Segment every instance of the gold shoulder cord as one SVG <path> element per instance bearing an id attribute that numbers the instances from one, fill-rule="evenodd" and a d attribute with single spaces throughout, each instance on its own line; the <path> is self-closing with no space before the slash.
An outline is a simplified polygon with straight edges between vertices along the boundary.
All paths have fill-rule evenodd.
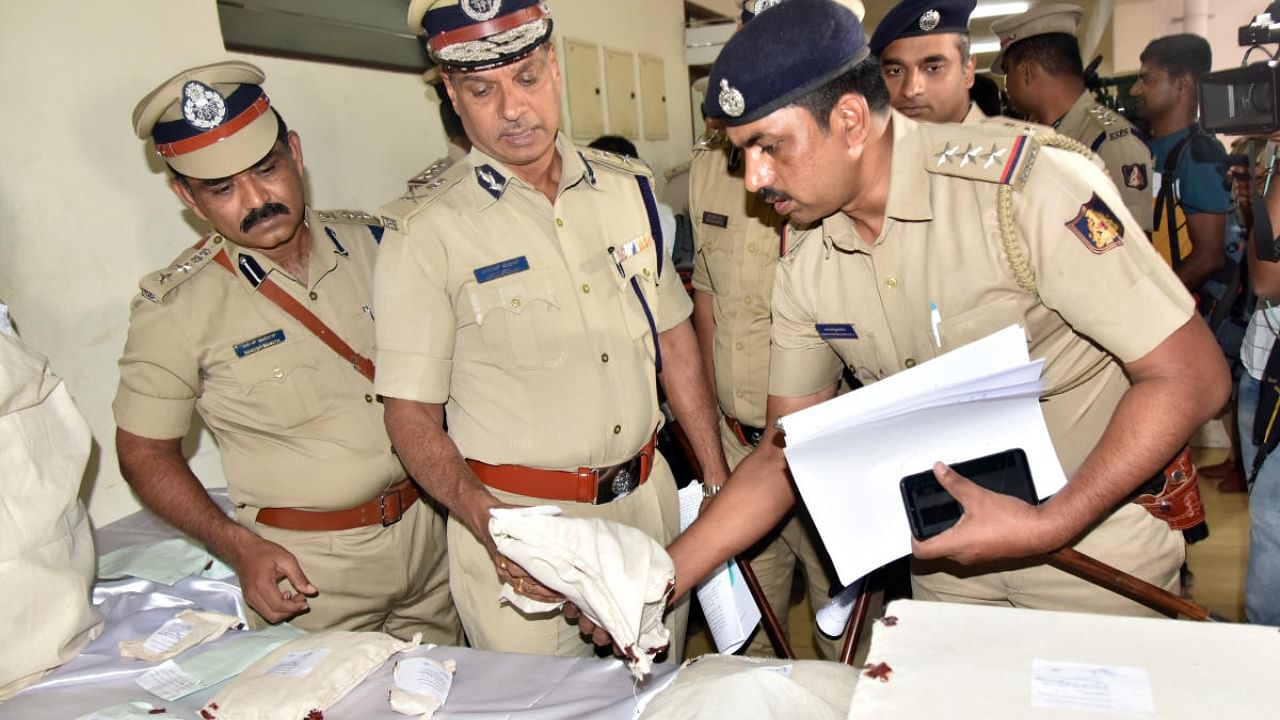
<path id="1" fill-rule="evenodd" d="M 1034 273 L 1031 267 L 1025 246 L 1020 241 L 1013 218 L 1013 187 L 1003 183 L 997 190 L 997 222 L 1010 267 L 1019 286 L 1039 299 Z M 1088 382 L 1106 366 L 1110 358 L 1105 354 L 1074 377 L 1043 392 L 1040 399 L 1045 399 L 1068 392 Z M 1073 139 L 1054 133 L 1036 137 L 1033 141 L 1041 145 L 1075 152 L 1091 159 L 1095 154 L 1081 143 Z"/>

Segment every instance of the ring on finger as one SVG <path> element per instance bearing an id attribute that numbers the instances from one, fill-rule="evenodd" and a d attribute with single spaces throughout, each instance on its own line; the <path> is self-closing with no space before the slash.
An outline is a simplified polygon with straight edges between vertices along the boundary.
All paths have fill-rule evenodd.
<path id="1" fill-rule="evenodd" d="M 501 571 L 506 572 L 508 571 L 507 563 L 505 558 L 499 558 L 498 565 Z"/>

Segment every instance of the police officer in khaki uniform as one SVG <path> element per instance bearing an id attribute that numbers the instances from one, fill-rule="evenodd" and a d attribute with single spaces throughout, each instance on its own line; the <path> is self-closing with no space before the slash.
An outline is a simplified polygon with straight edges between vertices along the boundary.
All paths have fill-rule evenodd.
<path id="1" fill-rule="evenodd" d="M 135 108 L 132 121 L 139 138 L 150 139 L 173 172 L 172 191 L 215 231 L 181 254 L 173 265 L 145 276 L 133 305 L 114 410 L 121 471 L 146 505 L 235 567 L 255 624 L 285 620 L 307 629 L 381 630 L 406 638 L 419 631 L 432 642 L 457 644 L 462 639 L 448 591 L 443 518 L 429 506 L 392 451 L 373 390 L 371 280 L 381 225 L 368 213 L 314 211 L 304 205 L 301 142 L 269 104 L 260 69 L 243 62 L 226 62 L 184 70 L 147 95 Z M 234 523 L 212 502 L 182 456 L 181 440 L 189 432 L 193 407 L 217 439 L 235 513 Z"/>
<path id="2" fill-rule="evenodd" d="M 694 275 L 694 319 L 704 363 L 715 382 L 716 397 L 722 417 L 720 425 L 721 444 L 731 469 L 747 456 L 763 435 L 768 387 L 771 315 L 770 302 L 785 220 L 758 196 L 744 190 L 742 154 L 733 148 L 722 130 L 705 133 L 695 146 L 689 172 L 689 203 L 696 248 Z M 804 574 L 812 608 L 818 609 L 828 602 L 835 579 L 808 515 L 801 509 L 792 514 L 746 555 L 770 605 L 787 632 L 793 576 L 798 563 Z M 745 654 L 753 656 L 772 656 L 775 650 L 764 631 L 757 631 Z M 741 17 L 743 25 L 778 3 L 746 0 Z M 815 633 L 816 648 L 825 658 L 834 659 L 839 652 L 834 641 L 821 633 Z"/>
<path id="3" fill-rule="evenodd" d="M 551 36 L 552 18 L 545 4 L 534 0 L 416 0 L 410 5 L 409 26 L 423 36 L 474 145 L 470 154 L 429 185 L 426 195 L 403 198 L 382 210 L 388 230 L 376 269 L 378 392 L 386 398 L 386 425 L 405 465 L 421 472 L 429 492 L 449 508 L 450 580 L 466 633 L 474 647 L 539 654 L 588 655 L 592 650 L 558 612 L 529 617 L 497 600 L 501 583 L 539 601 L 557 598 L 496 550 L 488 529 L 489 510 L 502 505 L 557 505 L 571 516 L 609 519 L 639 527 L 664 544 L 679 532 L 675 480 L 653 441 L 662 419 L 656 396 L 659 380 L 692 443 L 710 487 L 718 488 L 728 476 L 715 430 L 715 411 L 690 322 L 691 303 L 663 248 L 650 173 L 645 165 L 604 152 L 577 148 L 559 131 L 561 80 Z M 682 655 L 687 606 L 669 614 L 672 660 Z"/>
<path id="4" fill-rule="evenodd" d="M 1155 254 L 1113 186 L 1079 146 L 1052 133 L 1037 135 L 1005 127 L 918 124 L 888 108 L 888 94 L 854 15 L 829 0 L 789 0 L 749 24 L 729 41 L 713 68 L 706 113 L 727 123 L 729 138 L 745 152 L 745 182 L 797 225 L 818 224 L 788 237 L 787 253 L 776 269 L 768 407 L 764 438 L 700 519 L 671 546 L 679 593 L 766 532 L 794 501 L 774 420 L 832 397 L 843 366 L 869 384 L 1016 322 L 1026 328 L 1032 357 L 1046 359 L 1045 419 L 1070 483 L 1055 496 L 1036 508 L 982 489 L 940 464 L 934 468 L 942 484 L 965 505 L 965 515 L 953 529 L 912 547 L 918 560 L 912 579 L 916 597 L 1082 611 L 1141 613 L 1145 607 L 1044 565 L 1037 557 L 1068 544 L 1167 589 L 1175 589 L 1183 553 L 1182 535 L 1129 501 L 1132 492 L 1168 463 L 1194 429 L 1219 409 L 1230 392 L 1222 357 L 1178 281 Z M 930 305 L 941 310 L 936 342 Z"/>
<path id="5" fill-rule="evenodd" d="M 878 24 L 868 44 L 872 55 L 879 59 L 884 81 L 889 90 L 892 107 L 912 119 L 927 122 L 980 122 L 987 117 L 970 99 L 970 91 L 975 81 L 975 60 L 970 51 L 969 19 L 977 0 L 902 0 L 890 10 Z"/>
<path id="6" fill-rule="evenodd" d="M 1005 86 L 1012 103 L 1038 123 L 1051 126 L 1064 136 L 1078 140 L 1101 158 L 1124 203 L 1146 234 L 1152 230 L 1151 193 L 1151 153 L 1131 123 L 1121 115 L 1099 104 L 1085 85 L 1083 66 L 1076 36 L 1083 10 L 1078 6 L 1060 3 L 1035 7 L 1023 14 L 1000 19 L 992 24 L 992 29 L 1000 38 L 1002 49 L 993 61 L 992 73 L 1005 76 Z"/>

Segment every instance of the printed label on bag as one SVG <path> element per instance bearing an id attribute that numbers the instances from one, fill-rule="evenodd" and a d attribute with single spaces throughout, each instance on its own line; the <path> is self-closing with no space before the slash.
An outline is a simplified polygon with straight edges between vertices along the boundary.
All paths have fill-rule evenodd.
<path id="1" fill-rule="evenodd" d="M 287 677 L 305 677 L 328 655 L 329 649 L 321 649 L 292 653 L 287 654 L 282 660 L 264 674 Z"/>
<path id="2" fill-rule="evenodd" d="M 155 654 L 162 654 L 170 651 L 180 643 L 195 628 L 191 625 L 175 618 L 168 621 L 148 637 L 143 645 L 144 649 Z"/>

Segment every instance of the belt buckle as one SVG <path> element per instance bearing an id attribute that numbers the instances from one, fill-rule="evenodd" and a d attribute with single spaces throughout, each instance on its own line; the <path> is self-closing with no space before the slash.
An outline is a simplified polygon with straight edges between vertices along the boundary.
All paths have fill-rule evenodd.
<path id="1" fill-rule="evenodd" d="M 396 491 L 386 491 L 379 496 L 379 506 L 380 522 L 383 527 L 387 527 L 396 523 L 401 519 L 404 513 L 404 507 L 400 492 Z M 394 517 L 388 518 L 387 509 L 388 504 L 387 501 L 388 497 L 394 497 L 396 501 L 395 504 L 395 513 Z"/>
<path id="2" fill-rule="evenodd" d="M 606 504 L 622 497 L 634 491 L 639 485 L 639 457 L 618 465 L 602 470 L 597 470 L 597 483 L 595 504 Z"/>

